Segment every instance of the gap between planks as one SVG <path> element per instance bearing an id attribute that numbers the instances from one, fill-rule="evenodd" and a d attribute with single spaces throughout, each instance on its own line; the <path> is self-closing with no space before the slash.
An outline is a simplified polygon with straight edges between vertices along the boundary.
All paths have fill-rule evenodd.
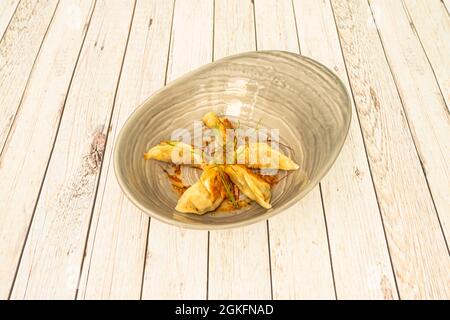
<path id="1" fill-rule="evenodd" d="M 38 64 L 29 75 L 29 82 L 25 88 L 17 115 L 20 119 L 14 122 L 11 128 L 11 134 L 8 139 L 8 147 L 2 155 L 2 169 L 0 175 L 2 182 L 1 202 L 6 214 L 2 215 L 3 232 L 10 233 L 8 242 L 2 242 L 2 254 L 5 261 L 2 271 L 3 284 L 9 288 L 0 286 L 0 296 L 10 296 L 17 273 L 18 265 L 22 256 L 25 240 L 28 235 L 34 205 L 26 200 L 34 193 L 40 194 L 40 183 L 39 170 L 46 171 L 47 161 L 43 161 L 46 157 L 30 160 L 31 164 L 24 168 L 20 168 L 21 162 L 26 161 L 22 158 L 32 157 L 33 151 L 30 147 L 31 141 L 38 141 L 45 144 L 40 151 L 46 154 L 52 147 L 53 137 L 48 137 L 49 142 L 45 143 L 47 132 L 58 125 L 58 118 L 53 115 L 52 110 L 56 112 L 58 102 L 64 104 L 64 97 L 67 90 L 65 83 L 69 82 L 73 69 L 67 70 L 66 77 L 63 73 L 55 75 L 54 61 L 49 62 L 52 55 L 59 53 L 60 45 L 53 46 L 47 41 L 49 37 L 59 36 L 54 29 L 54 18 L 56 13 L 63 9 L 58 6 L 53 13 L 51 22 L 47 27 L 47 31 L 35 60 L 44 63 L 44 67 Z M 35 118 L 42 118 L 49 117 L 45 134 L 39 131 L 33 134 Z M 42 94 L 46 85 L 40 77 L 51 77 L 47 80 L 58 81 L 51 92 Z M 71 55 L 65 55 L 63 61 L 68 64 L 76 60 L 78 51 Z M 36 104 L 46 105 L 42 113 L 38 116 L 34 109 Z M 77 32 L 73 31 L 72 36 L 79 36 L 83 38 L 84 30 Z M 19 207 L 24 207 L 19 215 L 15 211 Z M 48 70 L 42 69 L 49 64 L 53 67 Z M 17 187 L 17 183 L 26 185 Z M 78 46 L 75 41 L 74 50 Z M 32 211 L 28 216 L 27 211 Z M 73 45 L 68 43 L 69 48 Z M 33 168 L 37 169 L 33 173 Z M 65 81 L 65 77 L 69 78 Z M 25 196 L 20 191 L 24 192 Z"/>
<path id="2" fill-rule="evenodd" d="M 42 210 L 40 210 L 39 221 L 36 223 L 36 215 L 38 208 L 42 209 L 42 205 L 46 205 L 41 193 L 35 212 L 35 218 L 33 219 L 32 230 L 37 228 L 38 231 L 34 230 L 36 232 L 41 233 L 37 235 L 33 234 L 33 243 L 30 243 L 30 237 L 29 235 L 25 249 L 30 246 L 34 246 L 35 250 L 42 245 L 42 233 L 46 233 L 46 241 L 55 241 L 58 233 L 52 232 L 50 228 L 64 229 L 67 224 L 74 227 L 73 234 L 65 235 L 66 242 L 58 241 L 59 251 L 66 245 L 68 246 L 67 256 L 62 257 L 60 256 L 54 256 L 50 259 L 45 259 L 46 264 L 43 264 L 42 260 L 38 261 L 34 259 L 34 257 L 25 255 L 26 259 L 25 263 L 23 258 L 19 267 L 19 271 L 21 283 L 20 288 L 17 288 L 17 279 L 14 287 L 13 294 L 16 297 L 21 295 L 19 291 L 22 291 L 24 296 L 40 296 L 44 295 L 45 290 L 49 290 L 44 296 L 48 297 L 54 296 L 59 298 L 63 297 L 67 298 L 75 295 L 76 285 L 78 281 L 79 271 L 81 264 L 77 267 L 74 262 L 70 260 L 77 259 L 78 254 L 82 254 L 81 249 L 83 245 L 82 240 L 79 243 L 77 240 L 78 236 L 76 236 L 76 225 L 79 223 L 76 218 L 76 212 L 71 212 L 69 216 L 65 217 L 62 211 L 58 210 L 50 210 L 43 216 Z M 108 7 L 103 1 L 100 9 L 105 10 L 106 14 L 112 14 L 110 19 L 114 19 L 114 15 L 129 14 L 130 20 L 126 19 L 119 24 L 115 25 L 110 23 L 109 25 L 104 23 L 102 25 L 103 28 L 111 27 L 113 31 L 117 31 L 118 28 L 127 26 L 127 32 L 122 39 L 125 41 L 128 34 L 130 22 L 132 18 L 132 11 L 134 7 L 131 3 L 123 3 L 123 7 L 119 9 L 120 3 L 116 3 Z M 108 64 L 113 64 L 114 60 L 116 60 L 118 73 L 122 65 L 118 63 L 123 61 L 125 47 L 125 43 L 124 47 L 118 46 L 120 47 L 111 49 L 111 54 L 105 52 L 105 57 L 99 61 Z M 61 153 L 61 148 L 65 148 L 64 144 L 61 146 L 61 131 L 63 120 L 70 121 L 65 118 L 71 116 L 76 117 L 75 111 L 72 104 L 70 114 L 64 113 L 64 118 L 62 118 L 59 133 L 52 152 L 52 156 L 49 164 L 47 173 L 52 169 L 54 171 L 59 169 L 55 167 L 54 160 L 56 149 L 57 146 L 59 149 L 59 153 Z M 47 198 L 53 191 L 57 192 L 56 197 L 63 201 L 62 197 L 68 196 L 64 191 L 64 187 L 68 193 L 72 192 L 69 185 L 64 186 L 62 190 L 54 190 L 55 181 L 48 181 L 49 174 L 47 174 L 43 184 L 42 191 L 45 191 Z M 86 37 L 88 37 L 90 42 L 89 45 L 94 47 L 91 51 L 87 52 L 87 56 L 97 56 L 101 57 L 103 52 L 103 44 L 97 48 L 95 48 L 97 43 L 93 43 L 95 35 L 92 35 L 92 30 L 88 31 Z M 120 37 L 120 33 L 111 32 L 109 29 L 105 29 L 104 32 L 110 31 L 110 33 L 105 35 L 104 41 L 106 41 L 104 44 L 107 50 L 112 45 L 117 45 L 113 38 L 112 41 L 109 37 Z M 53 268 L 50 274 L 42 276 L 42 273 L 40 276 L 36 275 L 36 269 L 44 270 L 48 268 L 52 267 L 52 263 L 55 264 L 59 258 L 58 268 Z M 29 275 L 27 280 L 23 278 L 23 272 L 26 264 L 31 264 L 30 275 L 32 271 L 35 275 L 31 277 Z M 89 67 L 89 59 L 82 54 L 86 52 L 86 42 L 84 42 L 81 52 L 83 64 L 87 64 Z M 77 97 L 74 91 L 80 91 L 80 82 L 76 90 L 72 84 L 71 89 L 67 97 L 71 96 L 71 101 L 73 96 Z M 86 181 L 87 185 L 93 184 L 93 190 L 87 194 L 91 198 L 96 189 L 96 179 L 90 182 Z M 51 226 L 45 224 L 46 216 L 52 214 L 57 216 L 52 219 L 53 222 Z M 80 231 L 87 233 L 87 229 L 90 222 L 90 215 L 86 214 L 86 218 L 83 223 L 86 229 Z M 117 86 L 118 78 L 113 78 L 109 82 L 103 83 L 99 82 L 98 84 L 107 85 L 112 81 L 115 81 L 111 85 Z M 113 99 L 113 95 L 102 98 L 107 100 L 103 101 L 110 108 L 114 107 L 109 104 L 108 100 Z M 64 125 L 65 135 L 70 134 L 70 126 L 68 130 L 68 126 L 72 123 L 67 123 Z M 75 72 L 75 76 L 84 68 L 79 66 L 82 64 L 78 64 Z M 33 287 L 31 292 L 27 292 L 29 281 L 32 281 Z M 39 281 L 46 281 L 46 289 L 39 286 Z M 78 144 L 76 149 L 72 148 L 73 152 L 82 152 Z M 75 203 L 67 203 L 69 212 Z M 63 277 L 65 280 L 66 286 L 62 286 L 60 281 Z M 48 249 L 42 249 L 41 255 L 48 253 Z M 62 275 L 69 270 L 71 273 L 69 277 Z M 76 187 L 84 188 L 84 185 L 77 184 Z M 66 223 L 60 220 L 65 218 L 69 219 Z M 57 227 L 58 223 L 64 223 L 64 226 Z M 99 14 L 96 6 L 96 9 L 93 15 Z M 99 21 L 97 16 L 96 26 L 98 27 Z M 102 105 L 102 100 L 98 100 L 98 104 Z M 80 201 L 74 198 L 70 202 Z M 44 246 L 47 248 L 51 243 L 48 243 Z M 67 105 L 68 101 L 67 99 L 65 111 L 67 111 Z M 64 264 L 69 268 L 64 270 Z M 51 175 L 56 178 L 55 172 Z M 69 184 L 69 181 L 64 181 L 65 184 Z M 86 130 L 88 130 L 87 123 L 86 124 Z M 97 164 L 101 167 L 101 162 Z M 83 227 L 80 223 L 79 228 Z M 124 30 L 120 30 L 120 31 L 125 33 Z M 75 248 L 71 246 L 72 244 L 76 247 Z M 28 248 L 29 251 L 34 249 Z M 107 40 L 111 40 L 110 44 Z M 101 85 L 98 89 L 102 89 Z M 95 113 L 91 116 L 95 117 Z M 96 121 L 94 117 L 92 121 Z M 60 286 L 56 286 L 57 282 Z M 78 178 L 74 177 L 75 181 Z M 98 143 L 101 143 L 100 139 Z M 76 155 L 74 158 L 78 158 Z M 47 280 L 44 280 L 45 276 Z M 73 293 L 71 291 L 73 287 Z M 104 137 L 106 140 L 106 135 Z M 107 117 L 108 122 L 108 114 Z M 62 159 L 63 163 L 64 159 Z M 61 177 L 57 179 L 63 178 Z"/>
<path id="3" fill-rule="evenodd" d="M 112 124 L 113 116 L 116 105 L 117 94 L 118 92 L 122 76 L 122 73 L 129 42 L 132 27 L 135 15 L 135 12 L 138 0 L 135 0 L 132 11 L 126 40 L 118 78 L 115 88 L 114 96 L 112 104 L 111 114 L 107 128 L 105 143 L 105 149 L 110 137 L 110 129 Z M 86 253 L 94 212 L 96 202 L 100 183 L 97 183 L 96 188 L 94 190 L 94 194 L 90 216 L 89 222 L 85 238 L 83 254 L 80 265 L 80 269 L 78 281 L 75 294 L 75 299 L 77 299 L 81 280 L 84 262 L 86 257 Z M 103 169 L 104 165 L 104 153 L 103 158 L 101 162 L 99 170 L 99 174 L 97 178 L 97 182 L 102 178 Z M 108 163 L 108 169 L 110 164 Z"/>
<path id="4" fill-rule="evenodd" d="M 167 70 L 169 65 L 168 64 L 166 66 Z M 298 29 L 296 25 L 296 30 L 297 30 L 297 32 L 298 32 Z M 122 61 L 122 67 L 123 67 L 123 61 Z M 119 82 L 120 82 L 120 79 L 121 77 L 119 77 Z M 297 38 L 298 38 L 298 33 L 297 33 Z M 131 28 L 131 24 L 130 24 L 130 28 Z M 167 76 L 167 72 L 166 72 L 166 76 Z M 116 93 L 117 93 L 117 89 L 116 89 Z M 209 265 L 209 261 L 208 261 L 208 265 Z M 255 32 L 256 32 L 256 29 L 255 29 Z M 213 39 L 214 39 L 214 36 L 213 36 Z M 213 48 L 214 48 L 214 45 L 213 45 Z M 125 54 L 124 54 L 124 57 L 125 57 Z M 98 186 L 96 190 L 98 189 Z M 322 205 L 323 205 L 323 202 L 322 202 Z M 92 217 L 92 214 L 91 214 L 91 217 Z M 328 232 L 327 232 L 327 235 L 328 235 Z M 208 285 L 207 285 L 207 288 L 208 288 Z M 117 88 L 118 86 L 116 87 Z M 172 17 L 173 18 L 173 16 Z M 172 32 L 171 33 L 172 34 Z M 81 50 L 80 51 L 81 52 Z M 95 201 L 94 202 L 95 203 Z M 89 232 L 88 233 L 89 234 Z M 56 10 L 55 10 L 56 11 Z M 295 12 L 295 11 L 294 11 Z M 256 23 L 256 22 L 255 23 Z M 213 24 L 214 25 L 214 24 Z M 127 47 L 127 46 L 126 46 Z M 170 49 L 169 49 L 170 50 Z M 213 50 L 214 50 L 214 49 Z M 169 51 L 170 52 L 170 51 Z M 113 111 L 112 111 L 113 112 Z M 102 170 L 103 171 L 103 170 Z M 208 250 L 209 251 L 209 250 Z"/>
<path id="5" fill-rule="evenodd" d="M 14 0 L 10 1 L 6 0 L 0 3 L 0 43 L 3 39 L 4 33 L 5 33 L 7 29 L 8 29 L 13 17 L 15 14 L 17 10 L 20 0 Z"/>
<path id="6" fill-rule="evenodd" d="M 396 12 L 403 10 L 406 17 L 399 16 L 398 21 L 402 21 L 410 18 L 406 8 L 402 0 L 402 9 L 387 7 L 395 2 L 389 3 L 383 0 L 376 2 L 367 0 L 383 51 L 397 90 L 408 127 L 422 170 L 434 207 L 438 221 L 448 251 L 448 243 L 447 238 L 450 234 L 450 220 L 444 220 L 446 229 L 441 221 L 446 218 L 450 208 L 447 199 L 450 189 L 445 187 L 450 177 L 446 155 L 450 150 L 448 142 L 440 140 L 450 133 L 450 120 L 443 94 L 431 64 L 416 31 L 413 32 L 421 47 L 409 47 L 407 48 L 417 56 L 416 64 L 422 68 L 422 80 L 427 75 L 426 84 L 429 88 L 423 92 L 421 83 L 417 85 L 415 90 L 419 92 L 412 102 L 410 97 L 417 93 L 408 93 L 404 84 L 409 78 L 413 79 L 412 83 L 414 86 L 414 76 L 420 72 L 414 69 L 415 65 L 402 65 L 395 55 L 395 48 L 390 48 L 388 40 L 388 32 L 381 30 L 379 24 L 386 20 L 379 21 L 380 15 L 375 13 L 373 6 L 376 5 L 388 13 L 390 8 Z M 402 28 L 396 28 L 397 32 L 402 32 L 404 43 L 410 39 Z M 409 77 L 401 74 L 402 68 L 409 68 Z M 421 49 L 426 61 L 420 59 Z M 424 110 L 424 113 L 415 114 L 416 110 Z M 432 96 L 433 92 L 439 92 L 438 97 Z M 433 113 L 427 111 L 431 109 L 436 109 Z M 415 30 L 412 24 L 410 29 Z"/>
<path id="7" fill-rule="evenodd" d="M 400 292 L 403 298 L 443 297 L 448 293 L 445 286 L 445 274 L 441 271 L 448 262 L 448 254 L 442 232 L 437 224 L 436 213 L 419 161 L 411 134 L 404 118 L 403 108 L 386 56 L 383 52 L 377 29 L 373 27 L 374 21 L 367 1 L 353 1 L 349 4 L 336 0 L 333 2 L 333 10 L 340 36 L 344 44 L 343 50 L 353 90 L 356 95 L 358 110 L 362 117 L 365 140 L 369 142 L 368 153 L 379 202 L 385 223 L 386 232 Z M 382 135 L 380 139 L 375 139 L 377 131 Z M 371 103 L 364 97 L 374 96 Z M 368 85 L 372 88 L 370 94 L 366 93 Z M 399 164 L 406 161 L 405 167 Z M 364 47 L 359 41 L 365 41 Z M 367 53 L 362 52 L 367 47 Z"/>
<path id="8" fill-rule="evenodd" d="M 0 116 L 0 158 L 10 135 L 10 133 L 21 105 L 32 74 L 35 67 L 36 61 L 42 48 L 42 46 L 47 36 L 48 31 L 53 20 L 59 4 L 59 0 L 57 1 L 53 10 L 48 23 L 44 23 L 44 27 L 46 25 L 42 40 L 38 41 L 39 44 L 35 55 L 29 60 L 32 60 L 31 67 L 26 69 L 25 74 L 27 74 L 26 78 L 22 78 L 25 80 L 22 90 L 15 90 L 20 96 L 13 97 L 13 101 L 7 101 L 6 106 L 12 109 L 6 109 L 4 114 Z M 6 56 L 8 52 L 7 49 L 2 48 L 3 44 L 8 41 L 8 30 L 16 17 L 19 21 L 20 24 L 24 19 L 19 19 L 23 11 L 27 11 L 28 7 L 24 4 L 25 9 L 19 6 L 22 4 L 27 2 L 29 7 L 31 5 L 25 0 L 23 2 L 19 2 L 8 24 L 8 28 L 4 32 L 0 42 L 0 51 L 4 50 Z M 17 52 L 13 55 L 13 59 L 21 54 Z M 2 117 L 9 117 L 8 121 L 2 118 Z M 22 84 L 13 83 L 15 85 L 22 86 Z M 32 19 L 36 16 L 31 14 L 30 14 Z M 17 65 L 21 66 L 24 63 L 20 63 Z M 16 40 L 13 45 L 18 43 Z M 13 30 L 11 29 L 13 33 L 17 27 Z M 12 44 L 10 47 L 15 48 Z M 11 62 L 7 62 L 7 64 L 11 64 Z M 3 91 L 1 85 L 0 90 Z M 6 123 L 3 128 L 4 121 Z M 0 72 L 3 70 L 0 67 Z M 31 50 L 26 49 L 27 52 Z M 39 35 L 37 38 L 40 39 Z M 6 98 L 7 94 L 5 94 Z"/>

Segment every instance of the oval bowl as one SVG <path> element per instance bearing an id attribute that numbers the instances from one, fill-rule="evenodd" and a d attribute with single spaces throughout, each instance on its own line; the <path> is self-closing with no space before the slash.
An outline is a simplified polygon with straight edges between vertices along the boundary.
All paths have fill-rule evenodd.
<path id="1" fill-rule="evenodd" d="M 244 53 L 227 57 L 201 67 L 171 82 L 142 103 L 126 122 L 118 135 L 114 152 L 114 168 L 119 183 L 126 196 L 142 211 L 163 222 L 187 228 L 212 230 L 246 225 L 267 219 L 295 204 L 319 183 L 336 159 L 344 143 L 351 120 L 351 102 L 344 85 L 334 73 L 318 62 L 297 54 L 280 51 L 260 51 Z M 274 187 L 271 202 L 272 208 L 267 210 L 255 204 L 234 212 L 216 212 L 199 215 L 180 213 L 174 210 L 178 196 L 172 189 L 167 177 L 157 162 L 143 160 L 143 153 L 150 147 L 170 138 L 175 129 L 184 128 L 191 132 L 194 121 L 199 121 L 203 115 L 210 111 L 229 117 L 249 127 L 256 126 L 279 130 L 280 148 L 300 165 L 300 170 L 292 171 Z"/>

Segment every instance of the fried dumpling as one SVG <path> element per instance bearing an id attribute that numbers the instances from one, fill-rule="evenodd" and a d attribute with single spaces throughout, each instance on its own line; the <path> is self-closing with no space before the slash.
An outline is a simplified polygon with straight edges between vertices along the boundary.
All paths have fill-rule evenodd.
<path id="1" fill-rule="evenodd" d="M 182 142 L 176 141 L 164 141 L 148 150 L 148 152 L 144 153 L 144 159 L 148 160 L 151 159 L 177 164 L 200 165 L 203 159 L 201 151 L 193 148 L 193 146 Z"/>
<path id="2" fill-rule="evenodd" d="M 234 143 L 234 135 L 228 136 L 227 133 L 227 129 L 234 129 L 234 126 L 232 122 L 227 119 L 229 118 L 223 117 L 219 118 L 215 112 L 209 112 L 202 117 L 202 121 L 204 122 L 205 126 L 211 129 L 216 130 L 216 134 L 215 138 L 220 140 L 216 140 L 215 148 L 218 148 L 218 150 L 222 150 L 222 152 L 214 152 L 215 156 L 215 162 L 217 159 L 219 163 L 233 163 L 234 159 L 235 152 Z M 227 141 L 228 138 L 231 141 Z"/>
<path id="3" fill-rule="evenodd" d="M 199 180 L 185 191 L 180 198 L 175 209 L 180 212 L 188 213 L 203 214 L 207 212 L 215 210 L 222 202 L 226 196 L 225 183 L 223 179 L 228 179 L 218 166 L 206 166 Z"/>
<path id="4" fill-rule="evenodd" d="M 271 196 L 271 192 L 270 185 L 265 181 L 245 167 L 240 165 L 228 165 L 224 166 L 224 170 L 231 180 L 246 196 L 252 200 L 256 201 L 258 204 L 267 209 L 271 208 L 270 200 Z"/>
<path id="5" fill-rule="evenodd" d="M 266 143 L 250 143 L 248 144 L 239 146 L 237 149 L 236 154 L 244 160 L 244 149 L 245 151 L 245 165 L 251 168 L 266 169 L 293 170 L 297 170 L 299 167 L 294 161 L 281 153 L 273 149 Z"/>
<path id="6" fill-rule="evenodd" d="M 208 112 L 202 117 L 202 121 L 203 121 L 206 127 L 213 129 L 218 129 L 220 134 L 224 140 L 225 136 L 226 138 L 226 127 L 223 121 L 217 116 L 215 112 Z"/>

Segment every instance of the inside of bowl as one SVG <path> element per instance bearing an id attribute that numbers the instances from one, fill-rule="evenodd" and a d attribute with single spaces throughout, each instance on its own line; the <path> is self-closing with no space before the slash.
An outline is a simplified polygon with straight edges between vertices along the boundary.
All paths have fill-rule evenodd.
<path id="1" fill-rule="evenodd" d="M 122 130 L 115 149 L 116 173 L 127 195 L 142 209 L 167 222 L 196 227 L 210 227 L 234 224 L 238 225 L 265 218 L 295 200 L 299 199 L 320 180 L 336 158 L 346 136 L 351 115 L 349 98 L 339 79 L 331 72 L 320 64 L 295 54 L 271 51 L 247 53 L 222 59 L 199 69 L 171 83 L 147 100 L 129 119 Z M 178 213 L 174 209 L 179 196 L 173 191 L 167 177 L 155 160 L 145 161 L 142 156 L 146 150 L 164 140 L 171 139 L 178 128 L 177 134 L 193 133 L 195 121 L 199 121 L 204 114 L 211 111 L 229 117 L 247 127 L 261 127 L 279 130 L 280 149 L 300 165 L 300 170 L 291 172 L 274 187 L 271 204 L 274 208 L 267 210 L 255 204 L 236 212 L 214 213 L 199 215 Z"/>

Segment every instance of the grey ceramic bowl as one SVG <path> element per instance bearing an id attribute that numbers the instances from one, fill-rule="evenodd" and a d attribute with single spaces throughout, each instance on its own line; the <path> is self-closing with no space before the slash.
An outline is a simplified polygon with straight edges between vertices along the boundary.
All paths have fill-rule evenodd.
<path id="1" fill-rule="evenodd" d="M 206 65 L 175 80 L 149 98 L 131 115 L 119 134 L 114 151 L 114 163 L 117 179 L 124 192 L 135 205 L 152 217 L 171 224 L 189 228 L 204 229 L 218 229 L 241 226 L 267 219 L 291 206 L 307 194 L 323 177 L 333 164 L 344 143 L 351 120 L 351 102 L 345 87 L 336 75 L 318 62 L 296 54 L 279 51 L 258 51 L 231 56 Z M 300 164 L 300 170 L 293 172 L 274 187 L 271 203 L 273 208 L 267 210 L 255 204 L 235 212 L 210 213 L 203 215 L 185 214 L 174 211 L 178 197 L 158 163 L 154 160 L 144 161 L 143 154 L 148 148 L 170 138 L 174 128 L 192 129 L 192 124 L 210 110 L 238 121 L 244 126 L 253 127 L 259 122 L 260 126 L 279 130 L 281 143 L 291 147 L 281 150 Z"/>

